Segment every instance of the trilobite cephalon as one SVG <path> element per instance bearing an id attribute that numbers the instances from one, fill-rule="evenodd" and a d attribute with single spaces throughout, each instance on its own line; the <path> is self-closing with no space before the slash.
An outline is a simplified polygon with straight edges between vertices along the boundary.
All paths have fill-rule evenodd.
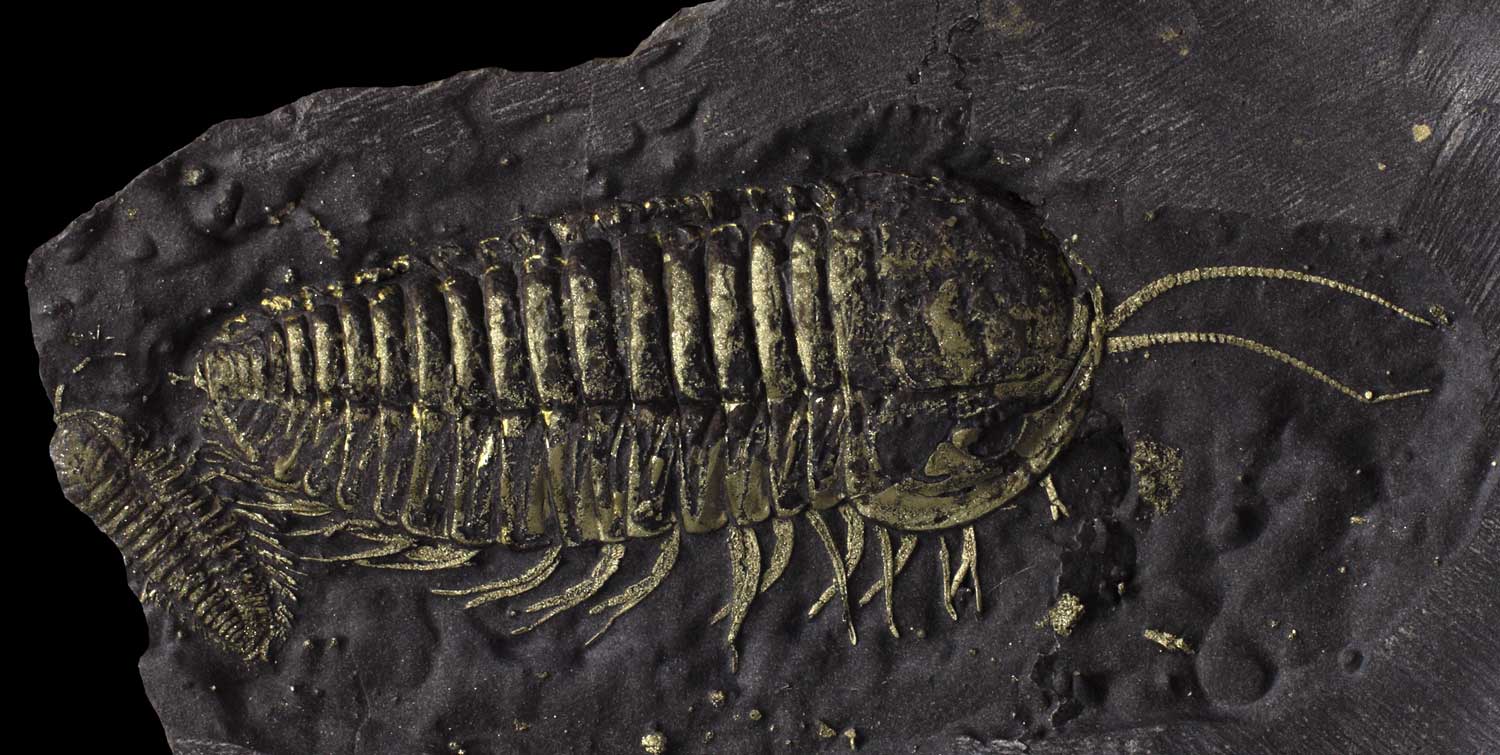
<path id="1" fill-rule="evenodd" d="M 226 647 L 249 658 L 264 656 L 290 623 L 296 571 L 281 541 L 318 542 L 296 558 L 412 570 L 450 570 L 492 546 L 540 553 L 516 576 L 436 594 L 469 596 L 468 607 L 526 593 L 549 579 L 565 546 L 597 545 L 599 558 L 588 578 L 524 609 L 541 621 L 592 598 L 619 567 L 626 541 L 655 540 L 660 551 L 650 575 L 590 609 L 611 611 L 604 628 L 657 587 L 675 563 L 681 536 L 727 530 L 732 597 L 717 619 L 728 618 L 730 648 L 754 596 L 779 580 L 790 556 L 796 521 L 805 521 L 828 552 L 833 577 L 811 613 L 837 596 L 848 620 L 849 582 L 872 524 L 883 570 L 860 604 L 883 592 L 889 631 L 896 633 L 890 589 L 918 542 L 915 532 L 962 527 L 962 550 L 955 568 L 939 538 L 943 601 L 949 610 L 964 580 L 978 581 L 974 520 L 1009 503 L 1039 478 L 1058 507 L 1047 469 L 1078 427 L 1101 355 L 1159 344 L 1208 343 L 1237 346 L 1288 364 L 1357 400 L 1372 402 L 1413 395 L 1358 392 L 1286 353 L 1234 335 L 1193 332 L 1108 336 L 1142 305 L 1179 285 L 1221 278 L 1268 278 L 1315 284 L 1366 299 L 1424 326 L 1427 321 L 1375 295 L 1327 278 L 1269 267 L 1204 267 L 1154 281 L 1108 314 L 1085 269 L 1010 207 L 964 185 L 894 174 L 867 174 L 805 187 L 719 191 L 524 220 L 472 250 L 440 249 L 324 287 L 273 297 L 229 319 L 197 354 L 194 367 L 203 440 L 188 477 L 141 447 L 120 424 L 89 410 L 62 415 L 53 453 L 67 493 Z M 146 539 L 118 513 L 123 499 L 168 534 Z M 842 556 L 823 515 L 836 508 L 847 525 Z M 768 521 L 775 543 L 764 565 L 754 526 Z"/>

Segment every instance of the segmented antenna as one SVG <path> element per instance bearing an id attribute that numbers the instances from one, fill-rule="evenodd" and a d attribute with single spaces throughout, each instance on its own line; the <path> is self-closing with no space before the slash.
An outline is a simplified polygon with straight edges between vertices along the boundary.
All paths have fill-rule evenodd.
<path id="1" fill-rule="evenodd" d="M 1322 286 L 1372 302 L 1410 321 L 1429 327 L 1433 326 L 1432 322 L 1373 293 L 1337 280 L 1286 269 L 1248 266 L 1224 266 L 1199 268 L 1171 274 L 1151 282 L 1122 301 L 1109 316 L 1104 327 L 1105 333 L 1114 331 L 1149 302 L 1172 289 L 1201 281 L 1236 278 L 1252 278 L 1285 280 Z M 1236 335 L 1210 332 L 1180 331 L 1126 336 L 1109 336 L 1106 341 L 1106 353 L 1115 354 L 1159 345 L 1204 344 L 1233 346 L 1285 364 L 1327 385 L 1345 396 L 1364 403 L 1378 403 L 1430 393 L 1430 389 L 1419 389 L 1383 394 L 1353 388 L 1299 358 L 1265 344 Z"/>

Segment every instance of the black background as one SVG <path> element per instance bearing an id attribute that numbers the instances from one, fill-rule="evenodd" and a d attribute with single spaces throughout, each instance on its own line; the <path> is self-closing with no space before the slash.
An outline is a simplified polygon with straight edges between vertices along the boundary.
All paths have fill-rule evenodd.
<path id="1" fill-rule="evenodd" d="M 10 238 L 8 342 L 20 346 L 11 394 L 22 422 L 11 430 L 22 483 L 12 488 L 19 519 L 13 521 L 12 608 L 31 619 L 9 616 L 22 669 L 11 690 L 24 699 L 16 727 L 49 737 L 62 752 L 168 753 L 167 742 L 144 691 L 136 665 L 148 639 L 140 605 L 127 586 L 121 555 L 103 534 L 61 496 L 42 438 L 50 437 L 53 425 L 28 327 L 22 284 L 27 255 L 93 205 L 221 120 L 260 116 L 305 95 L 329 87 L 419 85 L 467 70 L 490 67 L 521 71 L 559 71 L 595 58 L 626 56 L 680 6 L 666 3 L 634 3 L 613 7 L 531 6 L 522 20 L 493 7 L 487 11 L 435 9 L 420 19 L 391 15 L 352 19 L 299 6 L 294 18 L 241 18 L 210 23 L 196 15 L 108 18 L 95 14 L 73 21 L 34 19 L 27 28 L 13 27 L 17 38 L 46 42 L 46 51 L 13 58 L 10 177 L 13 210 Z M 567 33 L 536 33 L 537 29 L 565 29 Z"/>

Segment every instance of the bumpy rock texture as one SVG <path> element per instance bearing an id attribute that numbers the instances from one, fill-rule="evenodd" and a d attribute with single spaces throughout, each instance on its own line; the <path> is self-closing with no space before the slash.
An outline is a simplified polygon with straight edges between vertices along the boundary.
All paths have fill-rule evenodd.
<path id="1" fill-rule="evenodd" d="M 656 731 L 672 752 L 796 750 L 847 745 L 818 733 L 852 728 L 863 751 L 1011 752 L 1023 738 L 1035 752 L 1463 751 L 1498 746 L 1494 585 L 1500 577 L 1495 428 L 1500 415 L 1500 19 L 1482 3 L 1373 2 L 1346 9 L 1294 10 L 1281 3 L 1207 14 L 1184 2 L 1086 10 L 1010 0 L 968 3 L 719 3 L 683 11 L 627 57 L 548 75 L 471 72 L 428 87 L 319 92 L 262 118 L 222 124 L 97 206 L 32 256 L 27 280 L 43 382 L 65 409 L 102 409 L 146 429 L 156 447 L 192 447 L 190 360 L 225 312 L 303 285 L 318 285 L 444 242 L 470 248 L 519 215 L 559 213 L 600 202 L 754 184 L 773 186 L 873 169 L 957 177 L 999 188 L 1031 205 L 1043 225 L 1093 268 L 1112 302 L 1165 273 L 1218 264 L 1304 269 L 1373 290 L 1447 324 L 1427 330 L 1325 289 L 1280 282 L 1211 282 L 1173 292 L 1139 317 L 1139 331 L 1228 331 L 1278 346 L 1362 388 L 1433 387 L 1429 397 L 1361 406 L 1284 367 L 1228 347 L 1170 346 L 1114 356 L 1101 368 L 1090 417 L 1053 475 L 1068 515 L 1055 518 L 1041 489 L 981 522 L 983 615 L 952 622 L 938 599 L 935 543 L 921 543 L 898 584 L 902 639 L 885 634 L 876 604 L 856 614 L 862 641 L 852 648 L 832 611 L 809 623 L 804 609 L 828 581 L 827 559 L 812 546 L 795 550 L 783 588 L 764 596 L 741 633 L 740 670 L 731 674 L 713 613 L 728 597 L 722 541 L 685 541 L 675 577 L 592 647 L 581 647 L 595 626 L 579 611 L 516 639 L 503 606 L 468 612 L 428 594 L 434 577 L 311 565 L 290 637 L 269 666 L 229 659 L 159 606 L 147 607 L 152 643 L 140 667 L 169 736 L 181 752 L 537 752 L 633 749 Z M 869 556 L 853 587 L 861 593 L 878 566 Z M 566 561 L 564 578 L 582 576 L 591 557 Z M 621 573 L 632 582 L 650 563 L 628 561 Z M 1183 639 L 1174 650 L 1146 634 Z"/>

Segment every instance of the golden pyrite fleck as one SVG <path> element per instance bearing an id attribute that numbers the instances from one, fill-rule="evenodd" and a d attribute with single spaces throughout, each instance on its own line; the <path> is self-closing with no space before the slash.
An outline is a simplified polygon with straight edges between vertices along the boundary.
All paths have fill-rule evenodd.
<path id="1" fill-rule="evenodd" d="M 663 733 L 654 731 L 643 736 L 640 741 L 641 746 L 643 751 L 649 755 L 663 755 L 666 751 L 667 742 Z"/>
<path id="2" fill-rule="evenodd" d="M 1063 636 L 1069 635 L 1084 613 L 1084 606 L 1077 596 L 1070 593 L 1063 593 L 1048 613 L 1046 621 L 1057 634 Z"/>
<path id="3" fill-rule="evenodd" d="M 1142 636 L 1168 650 L 1174 650 L 1191 655 L 1194 651 L 1184 638 L 1165 631 L 1153 629 L 1145 629 Z"/>

